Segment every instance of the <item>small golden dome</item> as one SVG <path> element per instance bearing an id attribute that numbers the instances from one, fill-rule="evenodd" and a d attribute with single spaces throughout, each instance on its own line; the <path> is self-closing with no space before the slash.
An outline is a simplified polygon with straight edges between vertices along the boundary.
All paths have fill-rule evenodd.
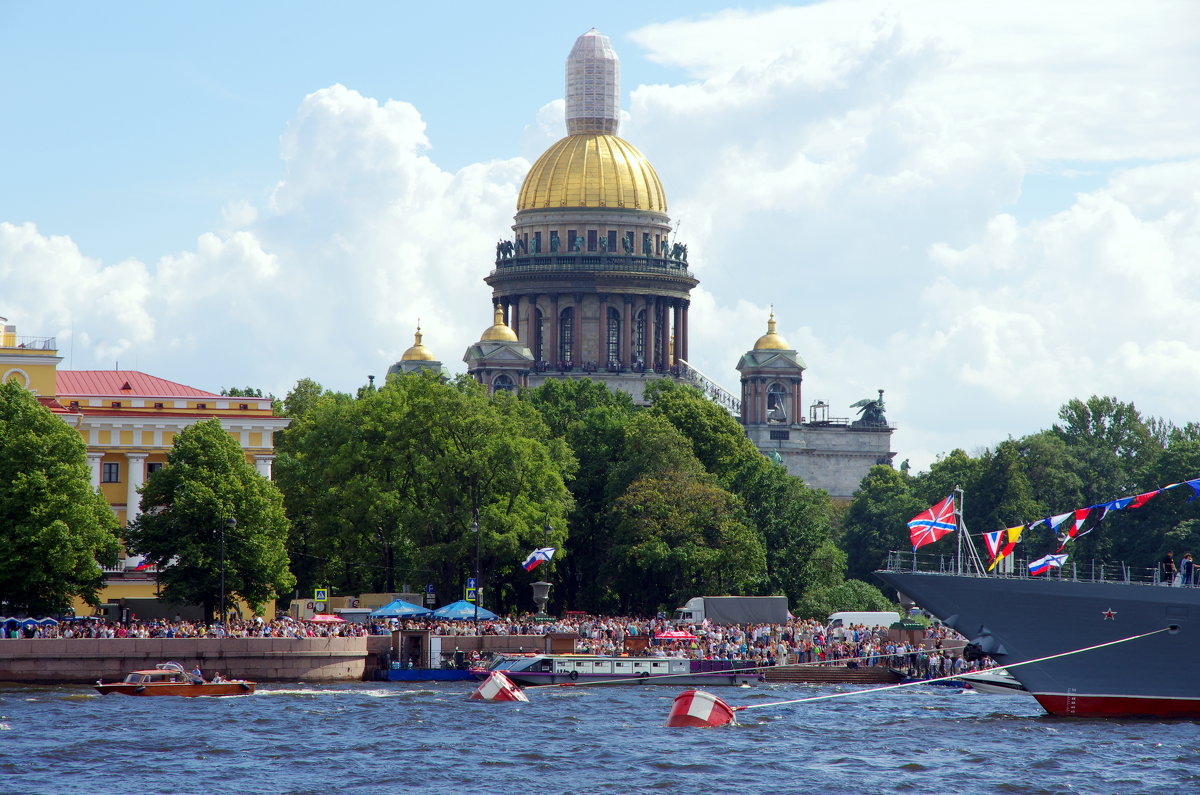
<path id="1" fill-rule="evenodd" d="M 435 361 L 435 358 L 431 351 L 422 344 L 422 335 L 419 324 L 414 336 L 414 345 L 407 349 L 401 357 L 401 361 Z"/>
<path id="2" fill-rule="evenodd" d="M 767 333 L 759 338 L 754 345 L 754 350 L 792 350 L 787 342 L 776 331 L 776 322 L 772 311 L 769 318 Z"/>
<path id="3" fill-rule="evenodd" d="M 570 207 L 634 209 L 662 213 L 667 213 L 666 197 L 659 178 L 649 161 L 631 144 L 612 134 L 586 133 L 570 135 L 553 144 L 532 166 L 520 190 L 517 206 L 518 211 Z"/>
<path id="4" fill-rule="evenodd" d="M 493 341 L 514 342 L 519 341 L 516 333 L 508 326 L 503 322 L 503 309 L 497 304 L 494 314 L 494 324 L 483 332 L 480 341 Z"/>

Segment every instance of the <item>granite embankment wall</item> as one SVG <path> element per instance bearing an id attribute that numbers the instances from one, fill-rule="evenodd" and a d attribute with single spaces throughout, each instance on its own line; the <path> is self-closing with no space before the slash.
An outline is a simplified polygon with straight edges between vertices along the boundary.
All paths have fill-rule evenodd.
<path id="1" fill-rule="evenodd" d="M 207 677 L 218 671 L 227 676 L 262 682 L 311 682 L 356 681 L 372 678 L 375 669 L 382 666 L 381 656 L 392 646 L 390 635 L 353 638 L 331 638 L 123 639 L 0 639 L 0 682 L 55 684 L 121 680 L 131 670 L 154 667 L 158 662 L 175 661 L 190 669 L 199 664 Z M 544 648 L 545 638 L 534 636 L 457 636 L 442 638 L 442 650 L 516 651 Z"/>

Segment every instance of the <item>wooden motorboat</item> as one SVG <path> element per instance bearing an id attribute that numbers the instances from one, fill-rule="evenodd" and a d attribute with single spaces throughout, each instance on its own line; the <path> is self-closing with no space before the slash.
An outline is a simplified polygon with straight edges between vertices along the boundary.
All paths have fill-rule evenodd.
<path id="1" fill-rule="evenodd" d="M 206 681 L 189 673 L 177 663 L 161 663 L 153 669 L 132 671 L 123 681 L 106 684 L 100 681 L 93 687 L 103 695 L 114 693 L 139 696 L 159 696 L 208 697 L 246 695 L 254 692 L 257 683 L 243 680 Z"/>

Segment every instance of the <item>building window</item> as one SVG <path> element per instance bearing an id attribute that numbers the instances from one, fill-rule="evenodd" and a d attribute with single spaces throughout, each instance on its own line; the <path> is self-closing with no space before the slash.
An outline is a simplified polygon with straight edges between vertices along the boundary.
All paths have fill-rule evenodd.
<path id="1" fill-rule="evenodd" d="M 645 343 L 646 331 L 646 314 L 644 310 L 638 312 L 635 323 L 634 332 L 634 360 L 638 363 L 645 364 L 646 358 L 646 347 Z"/>
<path id="2" fill-rule="evenodd" d="M 617 253 L 617 234 L 616 230 L 610 230 L 607 232 L 608 246 L 608 251 L 611 253 Z"/>
<path id="3" fill-rule="evenodd" d="M 597 232 L 596 230 L 588 230 L 587 235 L 587 249 L 589 252 L 593 252 L 597 250 L 598 241 Z"/>
<path id="4" fill-rule="evenodd" d="M 771 430 L 769 433 L 770 440 L 786 441 L 790 439 L 790 431 L 784 430 Z"/>
<path id="5" fill-rule="evenodd" d="M 542 234 L 539 230 L 534 233 L 534 240 L 532 249 L 530 253 L 542 253 Z"/>
<path id="6" fill-rule="evenodd" d="M 577 231 L 572 229 L 567 229 L 567 235 L 566 246 L 568 251 L 574 252 L 576 249 L 576 243 Z"/>
<path id="7" fill-rule="evenodd" d="M 159 471 L 164 468 L 164 463 L 160 462 L 152 462 L 146 464 L 146 471 L 147 475 L 149 475 Z"/>
<path id="8" fill-rule="evenodd" d="M 544 361 L 543 326 L 543 314 L 541 310 L 537 308 L 535 321 L 534 348 L 532 352 L 536 361 Z"/>
<path id="9" fill-rule="evenodd" d="M 559 325 L 559 362 L 569 364 L 573 362 L 572 354 L 573 344 L 575 307 L 567 307 L 560 312 Z"/>
<path id="10" fill-rule="evenodd" d="M 609 307 L 607 311 L 607 338 L 606 342 L 607 362 L 609 366 L 619 365 L 621 358 L 621 319 L 620 314 L 615 308 Z"/>
<path id="11" fill-rule="evenodd" d="M 102 473 L 101 482 L 106 483 L 120 483 L 120 464 L 116 462 L 106 462 L 102 464 Z"/>
<path id="12" fill-rule="evenodd" d="M 154 404 L 154 408 L 157 409 L 163 409 L 164 407 L 164 403 L 160 402 L 155 402 Z"/>
<path id="13" fill-rule="evenodd" d="M 239 410 L 243 410 L 244 411 L 249 409 L 249 404 L 245 403 L 240 403 L 239 406 Z"/>
<path id="14" fill-rule="evenodd" d="M 80 406 L 79 401 L 70 401 L 69 405 L 70 409 L 75 411 L 79 410 Z"/>
<path id="15" fill-rule="evenodd" d="M 207 408 L 206 403 L 199 403 L 197 404 L 196 405 L 196 409 L 200 410 L 204 410 Z"/>
<path id="16" fill-rule="evenodd" d="M 114 408 L 120 408 L 122 404 L 121 403 L 120 401 L 112 401 L 111 403 L 111 407 Z"/>
<path id="17" fill-rule="evenodd" d="M 511 377 L 506 374 L 502 374 L 495 377 L 492 383 L 493 389 L 493 393 L 502 391 L 507 392 L 511 392 L 515 390 L 515 385 Z"/>

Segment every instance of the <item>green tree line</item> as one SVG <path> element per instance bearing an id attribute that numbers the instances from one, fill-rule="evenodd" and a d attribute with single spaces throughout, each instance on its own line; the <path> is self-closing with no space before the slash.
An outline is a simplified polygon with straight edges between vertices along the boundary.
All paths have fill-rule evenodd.
<path id="1" fill-rule="evenodd" d="M 964 489 L 963 519 L 969 533 L 976 535 L 1135 494 L 1200 476 L 1200 427 L 1195 422 L 1179 427 L 1159 419 L 1143 416 L 1134 405 L 1111 397 L 1092 396 L 1086 400 L 1072 399 L 1058 410 L 1058 421 L 1045 430 L 1019 438 L 1009 438 L 972 456 L 959 448 L 939 458 L 927 472 L 911 475 L 885 467 L 874 467 L 856 492 L 841 528 L 839 544 L 848 556 L 850 576 L 865 578 L 883 563 L 889 550 L 911 549 L 906 522 L 960 485 Z M 1200 502 L 1188 504 L 1193 492 L 1188 487 L 1167 491 L 1140 509 L 1108 513 L 1097 529 L 1070 542 L 1066 550 L 1076 562 L 1124 563 L 1136 567 L 1153 567 L 1166 551 L 1200 550 Z M 1060 541 L 1043 527 L 1024 533 L 1017 554 L 1032 560 L 1058 549 Z M 950 551 L 953 535 L 921 551 Z"/>

